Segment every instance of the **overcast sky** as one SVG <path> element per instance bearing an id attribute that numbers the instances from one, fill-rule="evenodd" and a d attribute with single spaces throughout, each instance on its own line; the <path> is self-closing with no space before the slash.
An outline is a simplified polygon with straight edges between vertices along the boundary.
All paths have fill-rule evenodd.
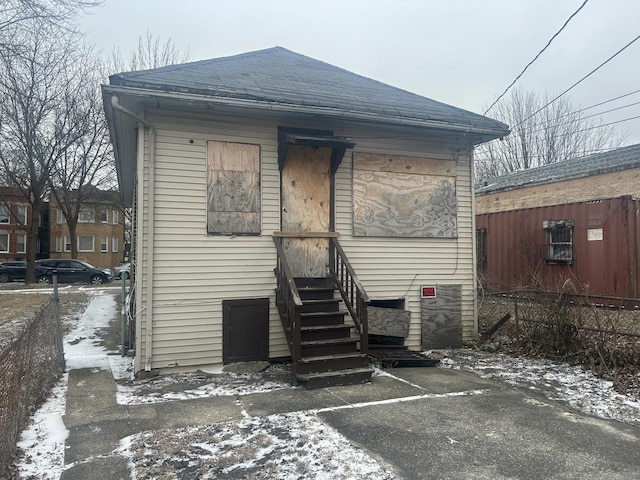
<path id="1" fill-rule="evenodd" d="M 418 94 L 481 114 L 536 55 L 584 0 L 267 0 L 105 0 L 105 4 L 83 19 L 81 25 L 98 49 L 108 52 L 117 47 L 124 54 L 136 48 L 139 37 L 149 32 L 163 40 L 171 39 L 179 50 L 189 50 L 191 60 L 214 58 L 279 46 Z M 559 94 L 640 35 L 640 0 L 590 0 L 516 85 L 526 89 Z M 587 107 L 640 89 L 640 44 L 639 40 L 567 94 L 576 106 Z M 640 105 L 627 106 L 640 101 L 640 92 L 590 110 L 590 114 L 625 106 L 629 107 L 601 115 L 606 123 L 640 115 Z M 618 123 L 617 128 L 629 131 L 628 143 L 640 143 L 640 119 Z"/>

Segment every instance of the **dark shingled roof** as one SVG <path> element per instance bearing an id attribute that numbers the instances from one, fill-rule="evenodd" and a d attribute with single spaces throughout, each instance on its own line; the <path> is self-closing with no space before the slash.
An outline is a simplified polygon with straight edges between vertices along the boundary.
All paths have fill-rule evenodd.
<path id="1" fill-rule="evenodd" d="M 110 85 L 156 90 L 172 93 L 185 93 L 220 98 L 239 99 L 273 104 L 327 108 L 335 111 L 355 114 L 378 115 L 386 117 L 441 122 L 447 125 L 465 126 L 508 133 L 508 126 L 500 122 L 396 88 L 280 47 L 273 48 L 227 57 L 169 66 L 149 70 L 116 74 L 110 77 Z"/>
<path id="2" fill-rule="evenodd" d="M 640 144 L 636 144 L 601 153 L 558 162 L 530 169 L 518 171 L 489 180 L 487 184 L 482 186 L 476 186 L 476 195 L 481 195 L 520 188 L 606 173 L 640 167 Z"/>

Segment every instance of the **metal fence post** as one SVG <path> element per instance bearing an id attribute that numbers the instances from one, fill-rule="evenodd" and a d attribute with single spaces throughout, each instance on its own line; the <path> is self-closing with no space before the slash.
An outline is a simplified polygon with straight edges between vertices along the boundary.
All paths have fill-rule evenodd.
<path id="1" fill-rule="evenodd" d="M 126 273 L 121 273 L 120 278 L 121 276 L 121 355 L 122 357 L 126 356 L 127 352 L 126 345 L 125 346 L 126 337 L 125 333 L 126 323 Z"/>
<path id="2" fill-rule="evenodd" d="M 59 303 L 58 280 L 58 276 L 57 271 L 55 268 L 52 272 L 53 294 L 53 296 L 55 307 L 56 320 L 59 320 Z"/>

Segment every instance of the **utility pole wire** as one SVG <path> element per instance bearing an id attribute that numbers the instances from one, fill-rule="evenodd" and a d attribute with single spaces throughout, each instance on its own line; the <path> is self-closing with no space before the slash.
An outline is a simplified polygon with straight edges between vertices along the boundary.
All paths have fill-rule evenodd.
<path id="1" fill-rule="evenodd" d="M 634 43 L 640 39 L 640 34 L 631 41 L 586 75 L 572 85 L 550 101 L 546 104 L 524 119 L 512 128 L 514 129 L 518 127 L 531 118 L 539 113 L 575 87 L 581 83 L 601 68 Z"/>
<path id="2" fill-rule="evenodd" d="M 640 101 L 614 108 L 589 115 L 580 118 L 584 120 L 595 117 L 598 117 L 604 114 L 620 110 L 634 106 L 639 105 Z M 532 125 L 531 127 L 525 130 L 527 132 L 531 134 L 545 131 L 544 125 L 552 122 L 550 121 L 544 122 Z M 556 117 L 555 121 L 568 116 L 569 116 L 587 109 L 581 109 Z M 574 120 L 567 120 L 569 121 L 560 122 L 555 124 L 556 127 L 565 125 L 569 125 L 576 122 Z M 584 131 L 583 129 L 578 131 Z"/>
<path id="3" fill-rule="evenodd" d="M 537 55 L 529 62 L 515 79 L 511 83 L 497 99 L 490 105 L 482 115 L 485 116 L 506 94 L 523 75 L 527 70 L 541 55 L 550 45 L 553 41 L 565 28 L 568 24 L 580 11 L 586 4 L 590 0 L 585 0 L 579 8 L 569 17 L 558 31 L 552 36 L 543 49 L 539 51 Z"/>

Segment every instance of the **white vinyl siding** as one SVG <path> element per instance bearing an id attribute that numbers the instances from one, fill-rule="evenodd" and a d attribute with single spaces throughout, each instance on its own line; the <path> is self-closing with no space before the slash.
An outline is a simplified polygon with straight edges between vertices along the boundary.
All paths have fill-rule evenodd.
<path id="1" fill-rule="evenodd" d="M 275 284 L 273 269 L 275 265 L 275 252 L 271 232 L 279 230 L 279 174 L 277 164 L 277 137 L 275 126 L 270 125 L 255 129 L 227 122 L 218 124 L 190 123 L 181 120 L 172 125 L 156 122 L 154 218 L 153 315 L 153 337 L 152 368 L 166 369 L 173 366 L 181 368 L 222 363 L 222 300 L 229 299 L 266 297 L 271 299 L 270 316 L 270 357 L 278 357 L 290 355 L 273 300 Z M 261 217 L 262 235 L 253 237 L 222 237 L 206 235 L 207 174 L 206 165 L 206 144 L 208 140 L 260 144 L 262 208 L 269 212 Z M 140 293 L 141 323 L 138 329 L 142 357 L 146 356 L 146 296 L 147 244 L 144 238 L 138 246 L 138 288 Z M 145 213 L 148 212 L 148 169 L 145 168 L 145 180 L 142 186 Z M 148 229 L 148 215 L 143 213 L 143 230 Z M 145 358 L 140 358 L 137 368 L 144 367 Z"/>
<path id="2" fill-rule="evenodd" d="M 203 115 L 193 120 L 163 111 L 164 117 L 146 116 L 155 127 L 153 258 L 153 302 L 148 309 L 148 240 L 144 237 L 149 227 L 149 132 L 144 135 L 144 177 L 138 188 L 138 201 L 142 203 L 136 248 L 137 270 L 138 352 L 135 369 L 143 369 L 150 355 L 151 367 L 166 371 L 197 368 L 222 363 L 222 299 L 270 298 L 269 353 L 271 358 L 290 356 L 274 300 L 276 254 L 271 232 L 280 230 L 280 176 L 277 159 L 277 122 L 264 122 L 226 117 L 224 121 L 214 122 Z M 352 233 L 351 151 L 347 151 L 336 175 L 336 229 L 340 234 L 339 239 L 371 299 L 406 298 L 405 308 L 411 311 L 411 325 L 407 344 L 416 350 L 421 347 L 420 301 L 419 288 L 421 284 L 462 284 L 463 335 L 466 342 L 474 337 L 473 238 L 471 207 L 471 175 L 468 157 L 458 159 L 456 184 L 458 205 L 458 239 L 390 238 L 353 238 Z M 260 145 L 261 236 L 212 236 L 206 234 L 207 179 L 206 144 L 210 140 Z M 335 134 L 352 138 L 358 151 L 453 160 L 450 145 L 421 143 L 399 137 L 397 132 L 345 129 L 332 124 L 300 125 L 300 127 L 333 129 Z M 147 338 L 148 315 L 151 310 L 153 317 L 152 330 Z M 152 342 L 152 352 L 145 349 L 149 338 Z"/>

